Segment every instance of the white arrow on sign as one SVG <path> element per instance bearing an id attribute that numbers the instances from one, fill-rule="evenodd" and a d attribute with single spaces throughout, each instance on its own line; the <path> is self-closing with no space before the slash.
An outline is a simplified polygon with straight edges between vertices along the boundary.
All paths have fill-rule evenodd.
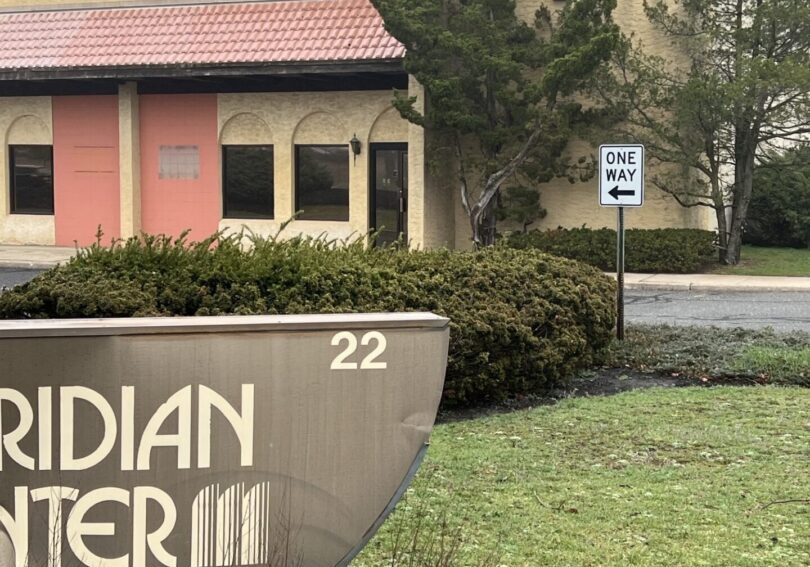
<path id="1" fill-rule="evenodd" d="M 599 168 L 600 178 L 599 185 L 600 205 L 607 207 L 639 207 L 643 205 L 644 197 L 644 145 L 615 145 L 607 144 L 600 146 Z"/>

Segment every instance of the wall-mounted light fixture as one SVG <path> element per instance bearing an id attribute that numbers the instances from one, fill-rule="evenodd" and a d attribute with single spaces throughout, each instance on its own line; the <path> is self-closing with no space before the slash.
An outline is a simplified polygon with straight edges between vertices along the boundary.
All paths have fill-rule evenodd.
<path id="1" fill-rule="evenodd" d="M 361 152 L 362 145 L 360 140 L 357 137 L 355 133 L 349 143 L 351 149 L 354 156 L 354 160 L 356 163 L 356 158 Z"/>

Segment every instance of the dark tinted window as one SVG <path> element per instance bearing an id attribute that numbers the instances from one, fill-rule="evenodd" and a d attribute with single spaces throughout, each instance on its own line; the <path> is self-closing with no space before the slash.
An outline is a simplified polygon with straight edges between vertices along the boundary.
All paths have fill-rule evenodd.
<path id="1" fill-rule="evenodd" d="M 11 212 L 18 214 L 54 214 L 53 177 L 53 157 L 52 146 L 36 145 L 15 145 L 10 147 L 10 182 Z"/>
<path id="2" fill-rule="evenodd" d="M 298 218 L 305 220 L 324 220 L 349 221 L 349 146 L 296 146 L 296 211 L 303 211 Z"/>
<path id="3" fill-rule="evenodd" d="M 274 185 L 273 146 L 223 146 L 223 180 L 224 202 L 223 213 L 225 218 L 258 219 L 272 219 L 274 215 Z"/>

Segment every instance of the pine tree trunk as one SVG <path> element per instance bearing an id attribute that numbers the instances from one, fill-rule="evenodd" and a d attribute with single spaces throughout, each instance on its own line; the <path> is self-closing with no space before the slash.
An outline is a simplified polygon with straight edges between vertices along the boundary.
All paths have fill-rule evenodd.
<path id="1" fill-rule="evenodd" d="M 480 220 L 480 215 L 474 213 L 469 215 L 469 219 L 471 228 L 473 245 L 475 248 L 479 248 L 483 246 L 482 237 L 482 228 Z"/>
<path id="2" fill-rule="evenodd" d="M 496 240 L 496 226 L 495 203 L 493 199 L 483 210 L 475 208 L 473 213 L 469 217 L 472 234 L 472 240 L 475 247 L 480 248 L 494 245 Z"/>
<path id="3" fill-rule="evenodd" d="M 497 220 L 495 212 L 496 206 L 496 201 L 494 198 L 487 207 L 481 221 L 482 227 L 482 242 L 483 246 L 493 246 L 496 241 L 496 228 Z"/>
<path id="4" fill-rule="evenodd" d="M 488 177 L 476 204 L 468 203 L 465 207 L 468 213 L 471 226 L 472 238 L 475 248 L 495 244 L 495 224 L 496 220 L 494 208 L 497 201 L 497 196 L 504 181 L 514 174 L 525 161 L 530 150 L 534 147 L 543 131 L 542 127 L 538 126 L 524 143 L 515 157 L 501 169 L 493 173 Z M 462 195 L 466 200 L 466 191 Z M 487 220 L 491 214 L 491 223 Z M 460 152 L 457 159 L 462 159 Z"/>

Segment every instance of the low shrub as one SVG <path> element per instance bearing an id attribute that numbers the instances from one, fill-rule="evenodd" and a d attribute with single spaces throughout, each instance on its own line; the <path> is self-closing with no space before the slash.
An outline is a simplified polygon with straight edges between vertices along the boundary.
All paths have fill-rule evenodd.
<path id="1" fill-rule="evenodd" d="M 361 241 L 342 246 L 320 240 L 299 238 L 287 241 L 254 239 L 253 246 L 244 250 L 238 238 L 217 237 L 190 246 L 182 240 L 151 236 L 127 241 L 111 249 L 93 246 L 67 264 L 44 273 L 32 281 L 0 296 L 0 318 L 54 318 L 247 314 L 431 311 L 451 318 L 451 343 L 445 394 L 446 405 L 476 404 L 543 390 L 556 385 L 579 369 L 596 361 L 610 341 L 615 316 L 614 283 L 589 266 L 530 250 L 492 248 L 476 252 L 410 251 L 393 248 L 369 249 Z"/>
<path id="2" fill-rule="evenodd" d="M 716 256 L 714 232 L 695 229 L 630 229 L 626 231 L 625 250 L 626 270 L 631 272 L 670 273 L 689 273 L 699 271 Z M 519 249 L 533 249 L 584 262 L 601 269 L 616 271 L 616 231 L 609 229 L 593 229 L 583 228 L 569 229 L 559 228 L 554 230 L 532 231 L 526 234 L 512 233 L 503 239 L 506 246 Z"/>

